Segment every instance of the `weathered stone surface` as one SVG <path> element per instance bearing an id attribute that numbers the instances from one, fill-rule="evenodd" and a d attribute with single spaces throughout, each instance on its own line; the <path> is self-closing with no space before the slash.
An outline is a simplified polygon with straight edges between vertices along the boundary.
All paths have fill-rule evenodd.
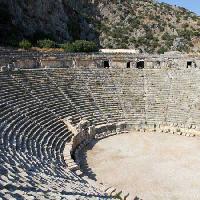
<path id="1" fill-rule="evenodd" d="M 147 55 L 106 55 L 102 54 L 92 55 L 46 54 L 34 55 L 30 52 L 26 52 L 19 60 L 21 54 L 16 52 L 12 55 L 0 55 L 8 58 L 8 70 L 0 73 L 0 133 L 2 137 L 0 137 L 0 160 L 2 164 L 0 170 L 0 185 L 6 190 L 0 191 L 0 198 L 6 194 L 13 195 L 16 191 L 16 197 L 20 195 L 46 199 L 55 199 L 56 194 L 60 198 L 68 199 L 76 197 L 84 200 L 87 193 L 92 198 L 96 195 L 106 195 L 99 187 L 90 185 L 82 176 L 78 160 L 74 161 L 85 146 L 90 142 L 121 133 L 125 133 L 132 128 L 139 132 L 138 136 L 151 132 L 150 136 L 156 132 L 162 132 L 168 134 L 179 134 L 183 136 L 195 136 L 200 134 L 199 125 L 200 121 L 199 102 L 200 86 L 200 73 L 198 68 L 187 68 L 187 59 L 195 61 L 197 57 L 175 55 L 171 56 Z M 79 65 L 82 60 L 92 59 L 102 67 L 94 66 L 83 67 L 75 66 L 70 68 L 32 69 L 12 69 L 17 59 L 21 66 L 24 58 L 25 66 L 29 57 L 38 61 L 42 59 L 50 60 L 72 60 L 79 59 Z M 104 69 L 102 62 L 107 59 L 113 61 L 119 60 L 120 66 L 111 65 L 109 69 Z M 137 60 L 144 60 L 144 68 L 137 68 Z M 125 68 L 126 64 L 130 60 L 134 61 L 130 69 Z M 173 60 L 174 66 L 170 66 Z M 61 190 L 66 191 L 61 194 Z"/>
<path id="2" fill-rule="evenodd" d="M 0 0 L 0 5 L 4 12 L 6 13 L 8 20 L 4 22 L 4 27 L 1 28 L 2 37 L 7 35 L 2 33 L 11 29 L 12 32 L 13 26 L 18 32 L 18 36 L 22 38 L 24 36 L 30 38 L 36 39 L 44 35 L 48 35 L 58 41 L 80 39 L 94 39 L 95 37 L 94 31 L 93 31 L 91 26 L 87 23 L 86 19 L 79 14 L 74 8 L 75 3 L 71 4 L 70 5 L 70 1 L 64 0 L 60 1 L 46 0 L 39 1 L 41 0 L 30 1 L 20 0 L 20 2 L 16 0 L 13 1 L 9 0 Z M 81 6 L 81 4 L 78 5 Z"/>

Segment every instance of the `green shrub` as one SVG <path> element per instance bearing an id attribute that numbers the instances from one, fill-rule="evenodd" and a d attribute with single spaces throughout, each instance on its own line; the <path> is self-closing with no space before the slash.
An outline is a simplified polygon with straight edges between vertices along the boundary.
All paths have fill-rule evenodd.
<path id="1" fill-rule="evenodd" d="M 139 28 L 140 24 L 140 20 L 139 20 L 136 18 L 129 18 L 128 21 L 129 25 L 134 28 Z"/>
<path id="2" fill-rule="evenodd" d="M 63 49 L 64 49 L 65 52 L 74 52 L 75 51 L 72 43 L 66 43 L 59 46 Z"/>
<path id="3" fill-rule="evenodd" d="M 95 43 L 91 41 L 78 40 L 74 42 L 73 45 L 76 53 L 77 52 L 89 52 L 98 51 L 98 47 L 97 47 L 96 43 Z"/>
<path id="4" fill-rule="evenodd" d="M 200 29 L 195 31 L 193 33 L 194 36 L 200 37 Z"/>
<path id="5" fill-rule="evenodd" d="M 136 42 L 136 39 L 133 35 L 130 39 L 129 37 L 129 42 L 133 44 L 137 43 Z"/>
<path id="6" fill-rule="evenodd" d="M 31 42 L 27 40 L 23 39 L 25 40 L 20 41 L 19 43 L 19 47 L 25 49 L 30 49 L 32 46 Z"/>
<path id="7" fill-rule="evenodd" d="M 193 31 L 188 29 L 180 29 L 182 30 L 178 30 L 178 33 L 179 37 L 182 37 L 188 40 L 192 40 L 191 39 L 193 36 Z"/>
<path id="8" fill-rule="evenodd" d="M 166 32 L 162 35 L 161 39 L 162 37 L 162 40 L 174 40 L 174 36 L 169 34 L 170 33 Z"/>
<path id="9" fill-rule="evenodd" d="M 56 47 L 56 43 L 52 40 L 48 39 L 43 39 L 45 40 L 38 40 L 37 43 L 38 47 L 43 48 L 55 48 Z"/>
<path id="10" fill-rule="evenodd" d="M 62 48 L 67 52 L 94 52 L 98 51 L 98 47 L 97 47 L 96 43 L 92 42 L 93 41 L 78 40 L 72 43 L 67 43 L 62 45 Z"/>
<path id="11" fill-rule="evenodd" d="M 113 38 L 121 38 L 122 34 L 120 31 L 116 31 L 116 29 L 114 29 L 114 30 L 110 32 L 110 36 Z"/>
<path id="12" fill-rule="evenodd" d="M 159 54 L 163 54 L 169 50 L 165 47 L 161 47 L 157 52 Z"/>

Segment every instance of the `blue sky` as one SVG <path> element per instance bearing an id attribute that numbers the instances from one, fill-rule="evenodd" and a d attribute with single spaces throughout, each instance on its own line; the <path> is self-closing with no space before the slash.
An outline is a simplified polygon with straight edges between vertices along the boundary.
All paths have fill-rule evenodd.
<path id="1" fill-rule="evenodd" d="M 163 2 L 168 3 L 170 4 L 184 7 L 190 10 L 191 10 L 199 15 L 200 15 L 200 0 L 159 0 L 159 2 Z"/>

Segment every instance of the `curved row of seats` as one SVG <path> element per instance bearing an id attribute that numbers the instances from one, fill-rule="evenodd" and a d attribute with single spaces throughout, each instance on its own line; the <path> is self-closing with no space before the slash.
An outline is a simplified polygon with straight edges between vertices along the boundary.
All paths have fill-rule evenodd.
<path id="1" fill-rule="evenodd" d="M 105 193 L 90 185 L 83 179 L 77 176 L 68 169 L 68 164 L 64 162 L 63 151 L 66 143 L 70 142 L 73 135 L 67 128 L 62 119 L 72 117 L 74 126 L 83 118 L 89 120 L 92 125 L 96 125 L 126 121 L 135 126 L 171 124 L 185 128 L 192 128 L 199 129 L 200 115 L 200 71 L 187 69 L 183 70 L 173 69 L 102 69 L 82 67 L 78 68 L 56 69 L 20 70 L 0 73 L 0 160 L 2 164 L 0 166 L 0 198 L 5 199 L 63 199 L 109 199 Z"/>
<path id="2" fill-rule="evenodd" d="M 51 110 L 35 93 L 9 74 L 1 73 L 0 78 L 0 149 L 0 198 L 3 199 L 84 199 L 104 199 L 108 198 L 106 194 L 90 185 L 83 179 L 78 177 L 68 169 L 62 154 L 66 143 L 70 142 L 72 135 L 58 115 Z"/>

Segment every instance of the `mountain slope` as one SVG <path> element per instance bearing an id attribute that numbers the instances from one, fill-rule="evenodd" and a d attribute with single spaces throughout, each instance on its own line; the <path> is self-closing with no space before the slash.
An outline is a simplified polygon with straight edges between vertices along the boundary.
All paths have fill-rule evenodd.
<path id="1" fill-rule="evenodd" d="M 6 40 L 11 43 L 24 37 L 32 40 L 36 40 L 42 37 L 49 37 L 59 42 L 64 41 L 69 41 L 79 39 L 88 39 L 92 40 L 96 38 L 96 36 L 93 32 L 92 28 L 90 28 L 87 22 L 74 8 L 70 6 L 70 2 L 67 0 L 27 0 L 0 0 L 0 44 Z"/>
<path id="2" fill-rule="evenodd" d="M 101 23 L 93 18 L 97 23 L 96 27 L 100 27 L 99 29 L 101 45 L 110 48 L 139 48 L 143 51 L 150 52 L 161 52 L 171 50 L 190 51 L 195 50 L 199 50 L 200 34 L 200 17 L 189 11 L 183 8 L 167 5 L 169 4 L 160 3 L 150 0 L 131 0 L 129 1 L 111 1 L 98 4 L 98 7 L 101 12 Z"/>
<path id="3" fill-rule="evenodd" d="M 177 50 L 185 52 L 200 51 L 200 17 L 189 11 L 180 7 L 171 6 L 167 4 L 161 3 L 151 0 L 99 0 L 61 0 L 57 1 L 49 0 L 19 0 L 0 0 L 0 37 L 4 42 L 7 36 L 10 35 L 14 37 L 13 40 L 25 37 L 29 39 L 36 39 L 42 37 L 50 37 L 60 42 L 67 41 L 71 41 L 79 39 L 94 40 L 99 43 L 102 48 L 137 48 L 144 52 L 157 52 L 161 53 L 165 51 L 173 50 Z M 11 34 L 7 34 L 9 30 Z"/>

